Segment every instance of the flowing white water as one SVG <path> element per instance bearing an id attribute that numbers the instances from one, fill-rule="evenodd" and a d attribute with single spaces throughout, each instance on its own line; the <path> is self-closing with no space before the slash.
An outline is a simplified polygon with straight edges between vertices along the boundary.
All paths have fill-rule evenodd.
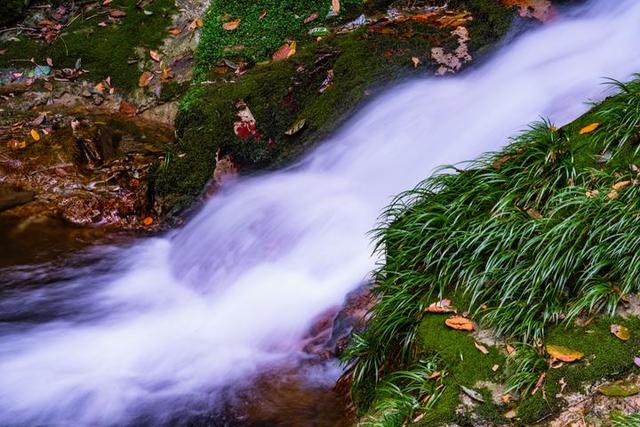
<path id="1" fill-rule="evenodd" d="M 602 76 L 625 79 L 640 68 L 640 2 L 633 0 L 599 0 L 525 36 L 499 52 L 491 62 L 463 76 L 415 81 L 393 88 L 358 114 L 350 123 L 293 169 L 235 182 L 212 200 L 185 228 L 166 238 L 152 239 L 120 253 L 122 267 L 107 275 L 86 276 L 54 287 L 56 298 L 45 291 L 22 293 L 0 306 L 33 304 L 68 298 L 62 315 L 43 320 L 0 325 L 0 425 L 105 425 L 135 423 L 138 415 L 153 413 L 152 423 L 166 422 L 177 406 L 196 404 L 206 408 L 217 400 L 216 387 L 233 384 L 259 371 L 266 364 L 295 356 L 299 339 L 319 313 L 343 300 L 345 294 L 363 282 L 374 265 L 367 231 L 373 227 L 378 214 L 395 193 L 412 187 L 438 165 L 470 159 L 505 144 L 508 137 L 542 115 L 561 125 L 587 109 L 584 100 L 603 98 Z"/>

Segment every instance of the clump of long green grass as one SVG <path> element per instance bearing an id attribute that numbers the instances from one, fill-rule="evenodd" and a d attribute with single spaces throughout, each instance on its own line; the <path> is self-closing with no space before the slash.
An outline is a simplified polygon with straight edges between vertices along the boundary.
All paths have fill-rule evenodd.
<path id="1" fill-rule="evenodd" d="M 352 362 L 353 398 L 365 406 L 372 400 L 371 385 L 379 382 L 384 373 L 415 359 L 420 349 L 416 343 L 417 329 L 427 304 L 443 297 L 456 295 L 466 302 L 466 308 L 480 322 L 495 329 L 498 334 L 513 337 L 525 342 L 541 339 L 548 325 L 568 322 L 583 314 L 599 312 L 613 313 L 623 296 L 640 289 L 640 177 L 635 162 L 639 161 L 640 75 L 631 83 L 614 82 L 620 92 L 575 123 L 559 130 L 546 120 L 534 123 L 500 152 L 488 154 L 461 167 L 445 167 L 410 191 L 400 194 L 384 212 L 382 222 L 374 232 L 377 249 L 384 259 L 376 272 L 374 292 L 379 298 L 365 332 L 355 337 L 344 358 Z M 580 136 L 579 128 L 592 122 L 599 122 L 597 130 Z"/>
<path id="2" fill-rule="evenodd" d="M 546 370 L 548 366 L 547 362 L 537 349 L 530 345 L 524 343 L 517 346 L 515 352 L 509 356 L 507 360 L 506 373 L 507 383 L 506 381 L 507 392 L 514 393 L 519 393 L 524 396 L 534 391 L 535 386 L 540 377 L 540 374 Z"/>
<path id="3" fill-rule="evenodd" d="M 623 415 L 615 414 L 611 416 L 612 425 L 615 427 L 640 427 L 640 414 Z"/>
<path id="4" fill-rule="evenodd" d="M 375 400 L 368 416 L 361 420 L 358 426 L 363 427 L 396 427 L 403 424 L 407 419 L 421 419 L 437 400 L 438 394 L 435 381 L 429 377 L 437 370 L 437 361 L 432 357 L 425 360 L 421 360 L 408 369 L 394 372 L 386 377 L 378 386 Z"/>

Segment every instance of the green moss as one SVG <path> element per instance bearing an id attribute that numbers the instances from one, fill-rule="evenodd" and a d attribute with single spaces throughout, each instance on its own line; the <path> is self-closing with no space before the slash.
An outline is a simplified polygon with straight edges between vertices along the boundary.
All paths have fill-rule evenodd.
<path id="1" fill-rule="evenodd" d="M 231 59 L 240 58 L 255 62 L 259 62 L 270 57 L 287 39 L 300 40 L 309 39 L 308 30 L 315 27 L 324 25 L 328 18 L 326 18 L 331 3 L 323 0 L 298 1 L 294 0 L 260 0 L 248 2 L 241 0 L 214 0 L 208 9 L 197 54 L 196 75 L 201 75 L 214 66 L 223 58 Z M 236 31 L 223 30 L 223 24 L 239 18 L 241 22 Z M 342 2 L 342 7 L 348 10 L 351 6 L 361 4 L 361 0 L 348 0 Z M 308 24 L 304 24 L 305 19 L 313 12 L 318 12 L 319 18 Z"/>
<path id="2" fill-rule="evenodd" d="M 502 410 L 492 403 L 491 395 L 488 390 L 476 388 L 476 384 L 480 381 L 500 382 L 500 373 L 504 367 L 505 357 L 494 347 L 486 346 L 490 354 L 483 354 L 475 347 L 473 337 L 467 333 L 450 329 L 444 325 L 445 316 L 439 315 L 427 315 L 421 323 L 418 330 L 418 334 L 422 351 L 439 355 L 445 366 L 446 375 L 443 380 L 444 388 L 442 394 L 427 417 L 428 426 L 448 422 L 459 422 L 463 424 L 471 420 L 456 414 L 456 409 L 460 403 L 459 398 L 461 391 L 460 385 L 468 387 L 480 392 L 484 396 L 485 403 L 478 405 L 477 414 L 486 421 L 497 422 L 503 421 L 501 416 Z M 497 374 L 491 368 L 496 364 L 501 367 Z"/>
<path id="3" fill-rule="evenodd" d="M 160 101 L 165 102 L 171 101 L 179 99 L 189 90 L 190 82 L 186 81 L 181 83 L 174 81 L 163 84 L 161 87 L 159 98 Z"/>
<path id="4" fill-rule="evenodd" d="M 82 77 L 92 81 L 100 81 L 110 76 L 116 88 L 127 89 L 135 88 L 140 74 L 136 53 L 136 47 L 147 49 L 158 47 L 167 34 L 165 29 L 171 24 L 171 16 L 176 10 L 174 0 L 155 0 L 145 8 L 151 15 L 146 14 L 136 6 L 136 0 L 114 0 L 111 7 L 125 11 L 127 15 L 116 23 L 104 28 L 97 25 L 101 20 L 107 20 L 107 15 L 92 16 L 100 11 L 89 12 L 84 16 L 79 17 L 50 45 L 21 36 L 18 41 L 7 42 L 3 47 L 8 49 L 5 55 L 0 56 L 0 67 L 16 66 L 23 63 L 11 61 L 35 59 L 39 63 L 44 64 L 47 57 L 51 57 L 56 68 L 74 68 L 77 60 L 81 58 L 82 68 L 90 72 Z"/>
<path id="5" fill-rule="evenodd" d="M 634 357 L 640 354 L 640 335 L 636 332 L 640 330 L 640 319 L 636 318 L 627 319 L 606 317 L 597 320 L 592 324 L 584 328 L 574 327 L 570 328 L 556 327 L 552 329 L 545 340 L 547 344 L 560 345 L 584 353 L 584 358 L 580 361 L 564 365 L 560 368 L 547 370 L 545 381 L 545 400 L 543 393 L 539 393 L 522 401 L 517 408 L 518 417 L 523 424 L 529 425 L 549 416 L 561 409 L 563 401 L 554 397 L 560 390 L 559 380 L 563 378 L 566 385 L 565 394 L 574 391 L 583 391 L 584 387 L 603 379 L 615 379 L 624 374 L 638 370 L 634 363 Z M 630 340 L 625 342 L 615 337 L 610 331 L 610 324 L 617 324 L 625 326 L 633 332 Z"/>

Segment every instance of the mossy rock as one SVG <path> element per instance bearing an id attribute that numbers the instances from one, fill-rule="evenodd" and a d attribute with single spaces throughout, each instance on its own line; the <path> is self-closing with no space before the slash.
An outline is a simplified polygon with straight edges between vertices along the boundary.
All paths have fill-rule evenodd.
<path id="1" fill-rule="evenodd" d="M 139 77 L 142 72 L 139 67 L 142 58 L 138 57 L 136 49 L 141 48 L 145 51 L 159 46 L 167 35 L 167 29 L 171 23 L 172 15 L 177 11 L 174 0 L 156 0 L 148 4 L 143 10 L 136 6 L 136 0 L 113 0 L 111 8 L 124 11 L 127 15 L 104 27 L 98 26 L 98 22 L 106 16 L 90 12 L 74 20 L 50 45 L 23 35 L 19 36 L 17 41 L 8 41 L 1 46 L 7 49 L 6 53 L 0 56 L 0 67 L 12 68 L 21 62 L 11 62 L 17 60 L 27 60 L 34 58 L 37 63 L 44 64 L 47 57 L 51 58 L 56 68 L 74 68 L 79 59 L 82 68 L 90 71 L 81 78 L 96 82 L 110 77 L 113 84 L 117 89 L 128 90 L 136 88 Z"/>
<path id="2" fill-rule="evenodd" d="M 366 27 L 347 34 L 330 36 L 318 42 L 306 34 L 307 28 L 323 24 L 324 17 L 305 26 L 304 20 L 311 11 L 326 11 L 328 2 L 308 3 L 295 7 L 296 14 L 286 13 L 282 5 L 275 7 L 270 0 L 249 6 L 245 3 L 213 3 L 208 13 L 198 51 L 198 79 L 207 81 L 202 85 L 196 84 L 184 97 L 176 123 L 178 140 L 174 147 L 168 147 L 168 158 L 157 172 L 155 192 L 163 212 L 176 211 L 189 205 L 213 175 L 216 155 L 230 155 L 244 173 L 279 167 L 295 159 L 322 138 L 333 131 L 364 102 L 392 81 L 413 75 L 433 74 L 435 67 L 430 58 L 431 47 L 458 44 L 451 28 L 438 28 L 412 20 L 389 25 L 388 31 L 372 31 Z M 487 47 L 505 33 L 513 16 L 512 10 L 489 2 L 471 1 L 468 9 L 479 16 L 491 18 L 472 20 L 469 25 L 472 53 Z M 265 60 L 285 39 L 297 39 L 297 53 L 289 59 L 264 65 L 259 63 L 238 79 L 213 68 L 222 58 L 252 62 Z M 239 139 L 233 132 L 239 100 L 246 104 L 255 118 L 260 138 Z M 222 22 L 243 16 L 239 30 L 223 31 Z M 347 15 L 350 9 L 359 13 L 372 6 L 352 2 L 343 2 Z M 303 120 L 306 125 L 293 135 L 285 135 L 292 125 Z M 254 40 L 254 35 L 273 30 L 266 39 Z M 226 52 L 222 47 L 230 44 L 243 47 Z M 417 57 L 424 65 L 414 68 L 411 57 Z M 267 26 L 267 19 L 280 23 L 272 27 Z M 328 78 L 332 80 L 331 85 L 320 90 Z M 260 17 L 265 9 L 267 14 L 262 21 Z"/>

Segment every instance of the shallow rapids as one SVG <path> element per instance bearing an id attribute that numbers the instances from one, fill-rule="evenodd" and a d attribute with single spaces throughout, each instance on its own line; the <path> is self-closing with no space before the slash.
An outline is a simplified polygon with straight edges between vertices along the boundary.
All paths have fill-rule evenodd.
<path id="1" fill-rule="evenodd" d="M 479 68 L 456 77 L 416 80 L 394 87 L 371 103 L 331 138 L 297 164 L 283 171 L 244 179 L 228 184 L 187 226 L 166 237 L 146 240 L 129 249 L 110 250 L 108 256 L 116 260 L 106 271 L 94 272 L 86 268 L 56 283 L 7 295 L 0 303 L 0 426 L 44 425 L 53 426 L 176 424 L 176 414 L 201 414 L 213 410 L 222 395 L 270 366 L 303 357 L 299 341 L 317 315 L 342 302 L 346 294 L 366 281 L 375 263 L 367 233 L 393 195 L 418 183 L 437 166 L 474 158 L 486 151 L 498 149 L 516 132 L 540 117 L 547 117 L 560 126 L 589 109 L 585 101 L 603 99 L 609 90 L 601 84 L 605 76 L 625 80 L 640 69 L 640 3 L 636 0 L 601 0 L 563 13 L 552 23 L 518 38 Z M 340 372 L 337 366 L 329 365 L 309 373 L 309 381 L 332 383 Z M 21 269 L 20 278 L 39 272 Z"/>

